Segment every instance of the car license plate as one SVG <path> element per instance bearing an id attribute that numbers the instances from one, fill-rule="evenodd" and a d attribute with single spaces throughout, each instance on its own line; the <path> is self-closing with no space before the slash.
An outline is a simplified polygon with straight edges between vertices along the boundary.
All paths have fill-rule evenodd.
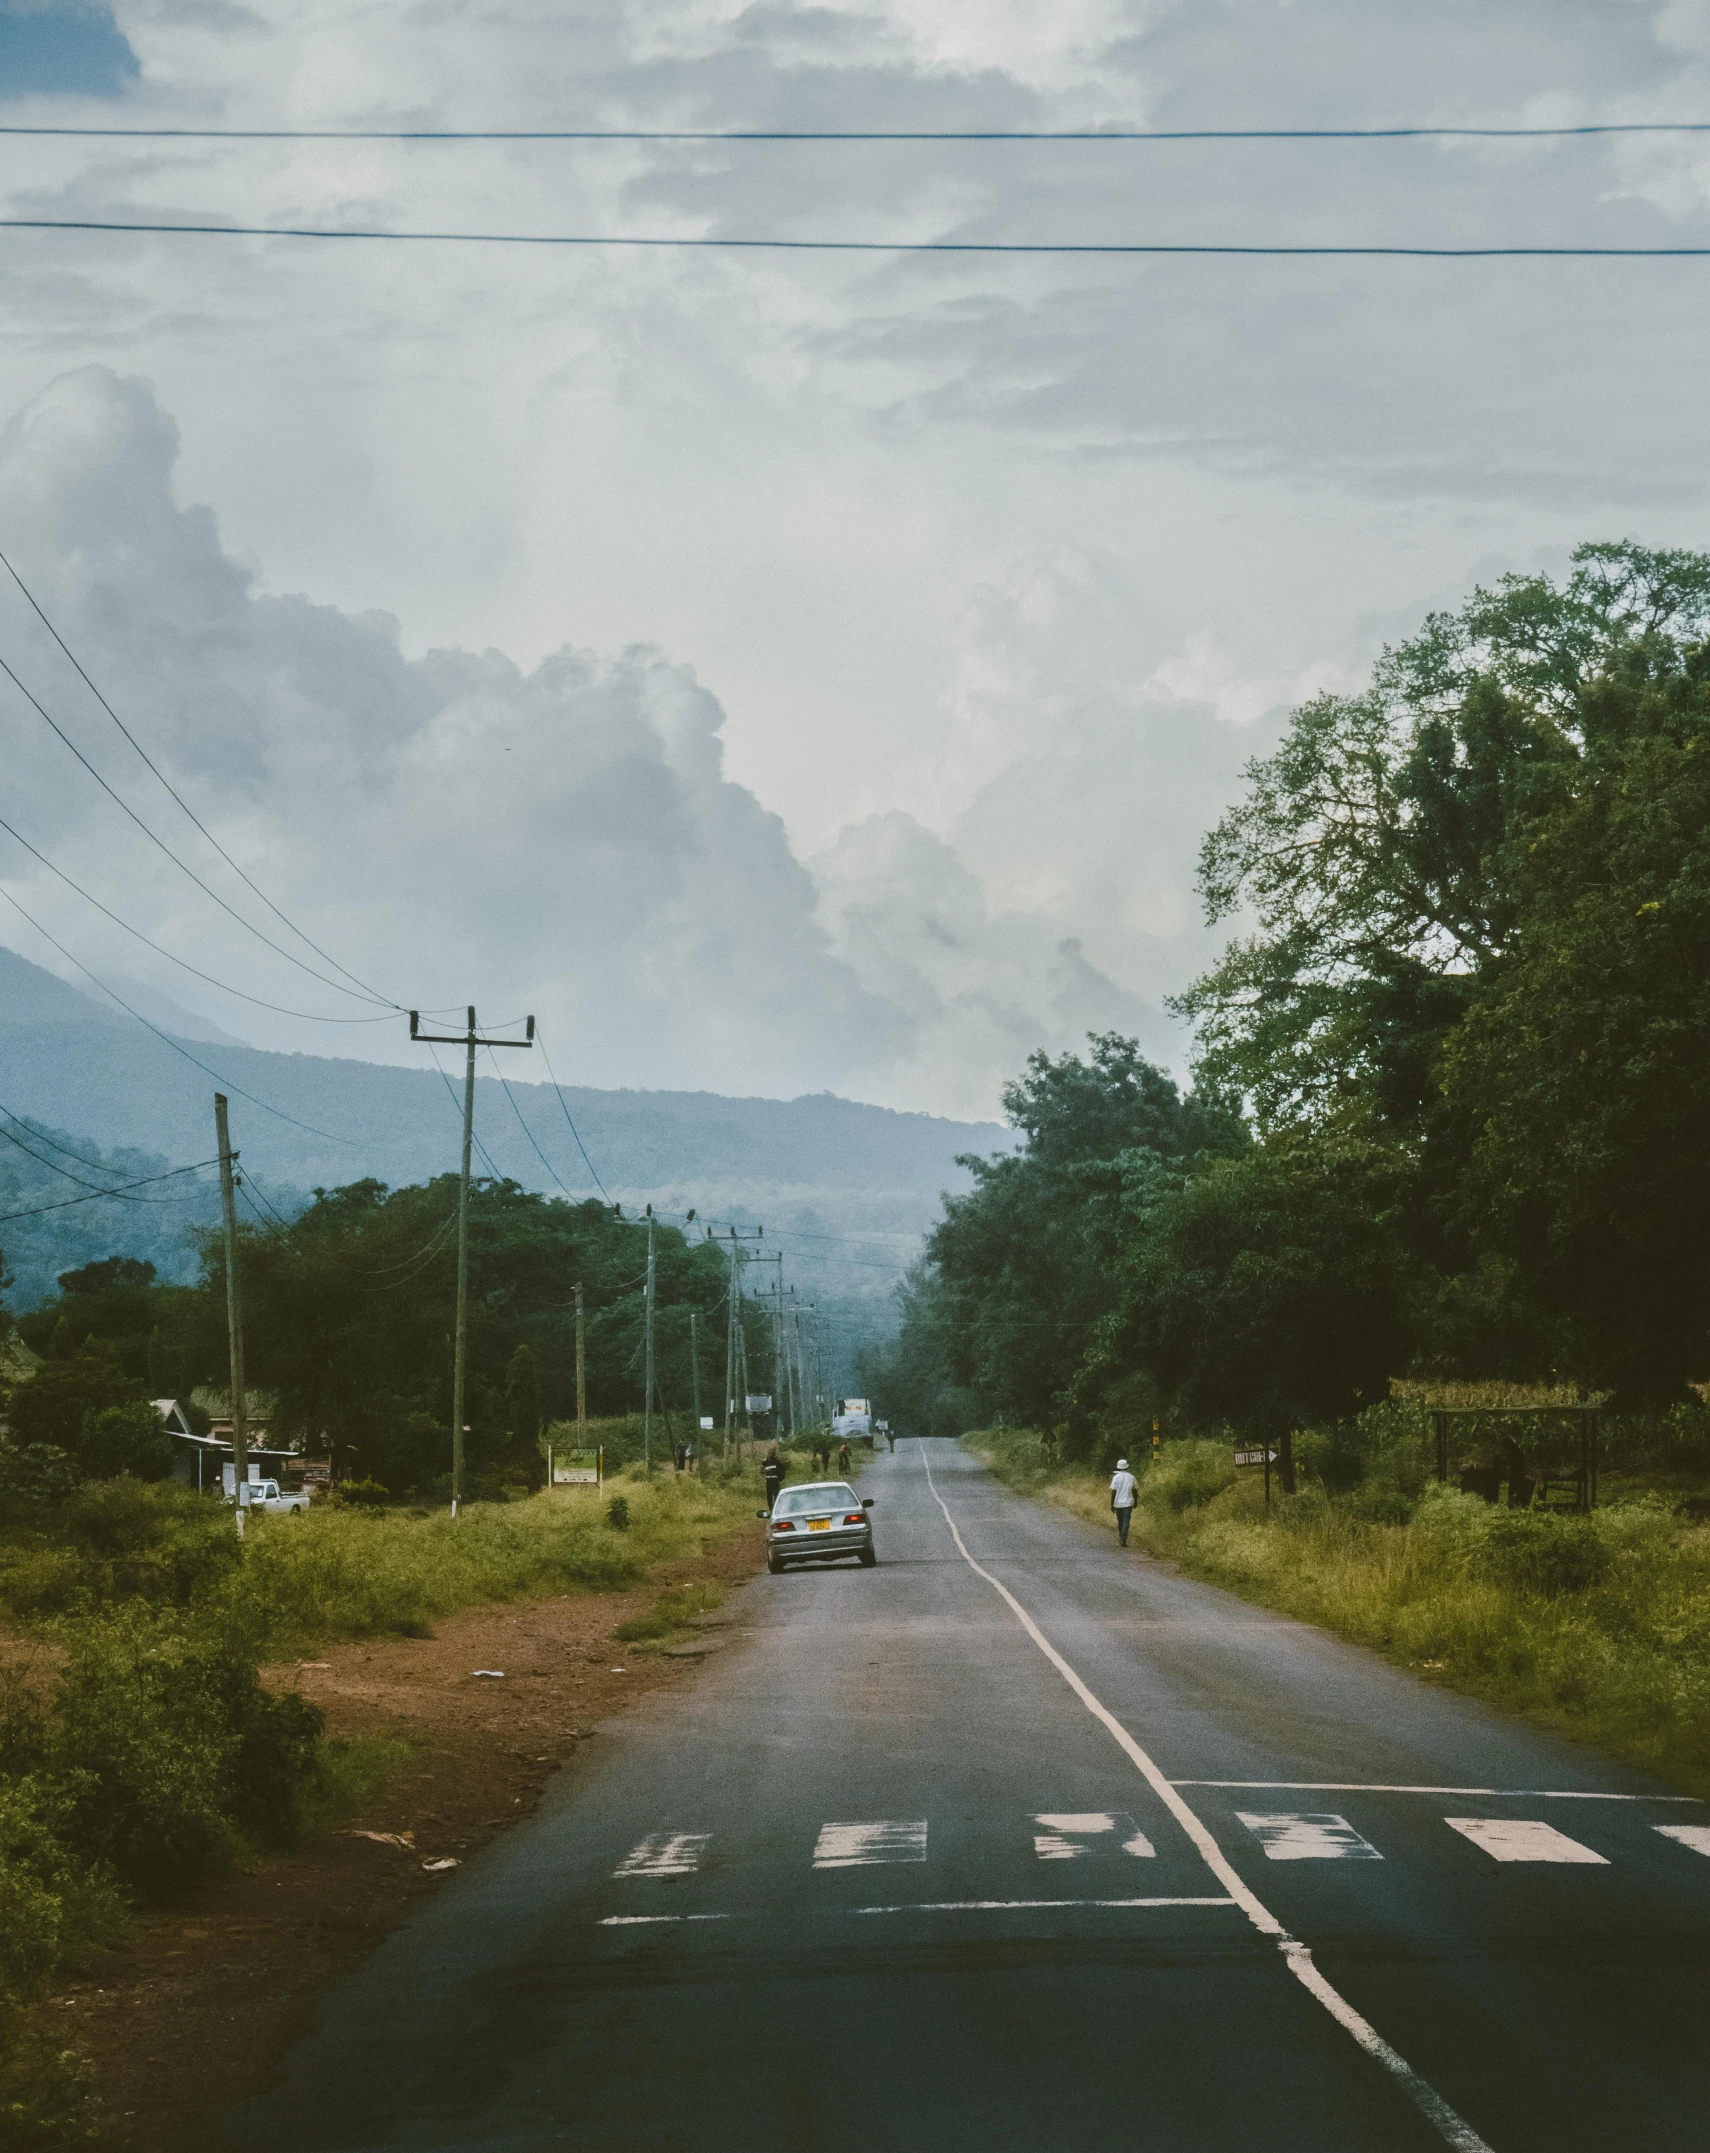
<path id="1" fill-rule="evenodd" d="M 809 1521 L 808 1526 L 810 1533 L 830 1530 L 830 1519 L 814 1519 Z"/>

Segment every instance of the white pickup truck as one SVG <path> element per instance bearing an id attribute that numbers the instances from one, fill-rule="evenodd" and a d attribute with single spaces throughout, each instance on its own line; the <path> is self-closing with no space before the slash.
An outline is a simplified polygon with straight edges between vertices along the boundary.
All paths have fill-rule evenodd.
<path id="1" fill-rule="evenodd" d="M 277 1481 L 270 1479 L 252 1480 L 246 1484 L 245 1508 L 252 1512 L 287 1515 L 307 1512 L 310 1507 L 310 1496 L 306 1491 L 282 1492 Z M 225 1492 L 228 1503 L 233 1497 L 233 1489 L 229 1482 Z"/>

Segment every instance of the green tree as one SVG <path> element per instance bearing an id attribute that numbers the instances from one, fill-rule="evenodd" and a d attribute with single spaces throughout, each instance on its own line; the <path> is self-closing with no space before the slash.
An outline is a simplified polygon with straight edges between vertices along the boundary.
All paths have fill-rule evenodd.
<path id="1" fill-rule="evenodd" d="M 142 1386 L 102 1353 L 85 1350 L 66 1360 L 46 1362 L 13 1388 L 7 1409 L 12 1436 L 19 1445 L 47 1443 L 73 1456 L 79 1453 L 85 1421 L 107 1409 L 144 1402 Z"/>
<path id="2" fill-rule="evenodd" d="M 947 1355 L 944 1384 L 971 1396 L 984 1416 L 1000 1411 L 1043 1426 L 1086 1407 L 1088 1352 L 1097 1328 L 1113 1307 L 1126 1181 L 1153 1166 L 1239 1152 L 1247 1141 L 1239 1118 L 1214 1099 L 1181 1094 L 1170 1076 L 1143 1059 L 1135 1041 L 1107 1033 L 1090 1037 L 1087 1057 L 1034 1055 L 1003 1097 L 1007 1116 L 1025 1139 L 1020 1151 L 987 1159 L 963 1158 L 976 1183 L 970 1194 L 949 1198 L 927 1249 L 937 1283 L 918 1297 L 918 1324 L 905 1338 L 922 1344 L 935 1331 Z"/>
<path id="3" fill-rule="evenodd" d="M 78 1439 L 76 1456 L 85 1473 L 92 1479 L 109 1479 L 124 1473 L 148 1482 L 169 1478 L 174 1462 L 174 1444 L 154 1406 L 145 1400 L 103 1408 L 86 1414 Z"/>
<path id="4" fill-rule="evenodd" d="M 1257 923 L 1179 1003 L 1198 1026 L 1201 1080 L 1250 1099 L 1260 1130 L 1341 1131 L 1389 1148 L 1412 1179 L 1406 1210 L 1414 1255 L 1437 1282 L 1422 1291 L 1425 1359 L 1473 1374 L 1565 1372 L 1666 1396 L 1710 1356 L 1710 1267 L 1701 1223 L 1710 1189 L 1710 999 L 1706 998 L 1705 758 L 1710 757 L 1710 557 L 1604 544 L 1580 549 L 1565 583 L 1512 576 L 1384 656 L 1365 695 L 1320 698 L 1298 711 L 1277 754 L 1249 766 L 1247 795 L 1206 841 L 1201 883 L 1214 919 L 1245 910 Z"/>
<path id="5" fill-rule="evenodd" d="M 514 1457 L 519 1463 L 531 1464 L 538 1458 L 542 1421 L 539 1373 L 535 1357 L 526 1343 L 518 1343 L 510 1358 L 505 1378 L 505 1413 Z"/>
<path id="6" fill-rule="evenodd" d="M 1283 1490 L 1294 1493 L 1293 1434 L 1313 1422 L 1343 1417 L 1387 1393 L 1388 1379 L 1407 1360 L 1406 1259 L 1397 1219 L 1398 1180 L 1392 1155 L 1356 1141 L 1318 1142 L 1284 1135 L 1246 1155 L 1137 1192 L 1138 1228 L 1124 1257 L 1121 1306 L 1108 1325 L 1101 1349 L 1119 1366 L 1145 1366 L 1191 1423 L 1228 1422 L 1244 1435 L 1280 1445 Z"/>

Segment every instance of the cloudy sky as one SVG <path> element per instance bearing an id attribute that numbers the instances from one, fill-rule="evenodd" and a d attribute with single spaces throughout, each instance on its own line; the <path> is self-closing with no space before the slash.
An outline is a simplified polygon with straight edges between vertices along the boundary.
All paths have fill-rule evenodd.
<path id="1" fill-rule="evenodd" d="M 1159 1002 L 1211 953 L 1191 889 L 1197 840 L 1301 695 L 1358 681 L 1380 643 L 1505 568 L 1558 565 L 1582 537 L 1705 544 L 1709 261 L 1159 260 L 484 248 L 0 231 L 0 545 L 160 768 L 269 895 L 337 961 L 394 1000 L 540 1013 L 562 1079 L 788 1094 L 825 1087 L 889 1104 L 984 1115 L 1025 1053 L 1113 1024 L 1178 1054 Z M 1707 0 L 1223 0 L 874 0 L 871 6 L 652 0 L 293 4 L 293 0 L 0 0 L 0 126 L 1154 128 L 1710 120 Z M 791 238 L 1657 245 L 1710 244 L 1710 134 L 1512 142 L 413 145 L 58 139 L 0 136 L 0 213 L 13 217 Z M 5 817 L 89 892 L 205 972 L 294 1011 L 372 1016 L 250 937 L 148 842 L 0 678 Z M 399 1022 L 317 1024 L 243 1003 L 152 956 L 0 835 L 3 886 L 101 976 L 144 983 L 255 1043 L 410 1059 Z M 0 653 L 135 810 L 241 912 L 325 972 L 195 834 L 9 588 L 0 592 Z M 0 941 L 69 972 L 19 915 L 0 905 Z"/>

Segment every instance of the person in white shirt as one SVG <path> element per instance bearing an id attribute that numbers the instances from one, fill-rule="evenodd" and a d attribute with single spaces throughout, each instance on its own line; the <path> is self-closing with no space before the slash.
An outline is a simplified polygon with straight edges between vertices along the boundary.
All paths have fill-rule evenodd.
<path id="1" fill-rule="evenodd" d="M 1130 1470 L 1126 1458 L 1118 1459 L 1116 1470 L 1110 1483 L 1111 1505 L 1116 1517 L 1120 1545 L 1126 1547 L 1137 1495 L 1137 1482 Z"/>

